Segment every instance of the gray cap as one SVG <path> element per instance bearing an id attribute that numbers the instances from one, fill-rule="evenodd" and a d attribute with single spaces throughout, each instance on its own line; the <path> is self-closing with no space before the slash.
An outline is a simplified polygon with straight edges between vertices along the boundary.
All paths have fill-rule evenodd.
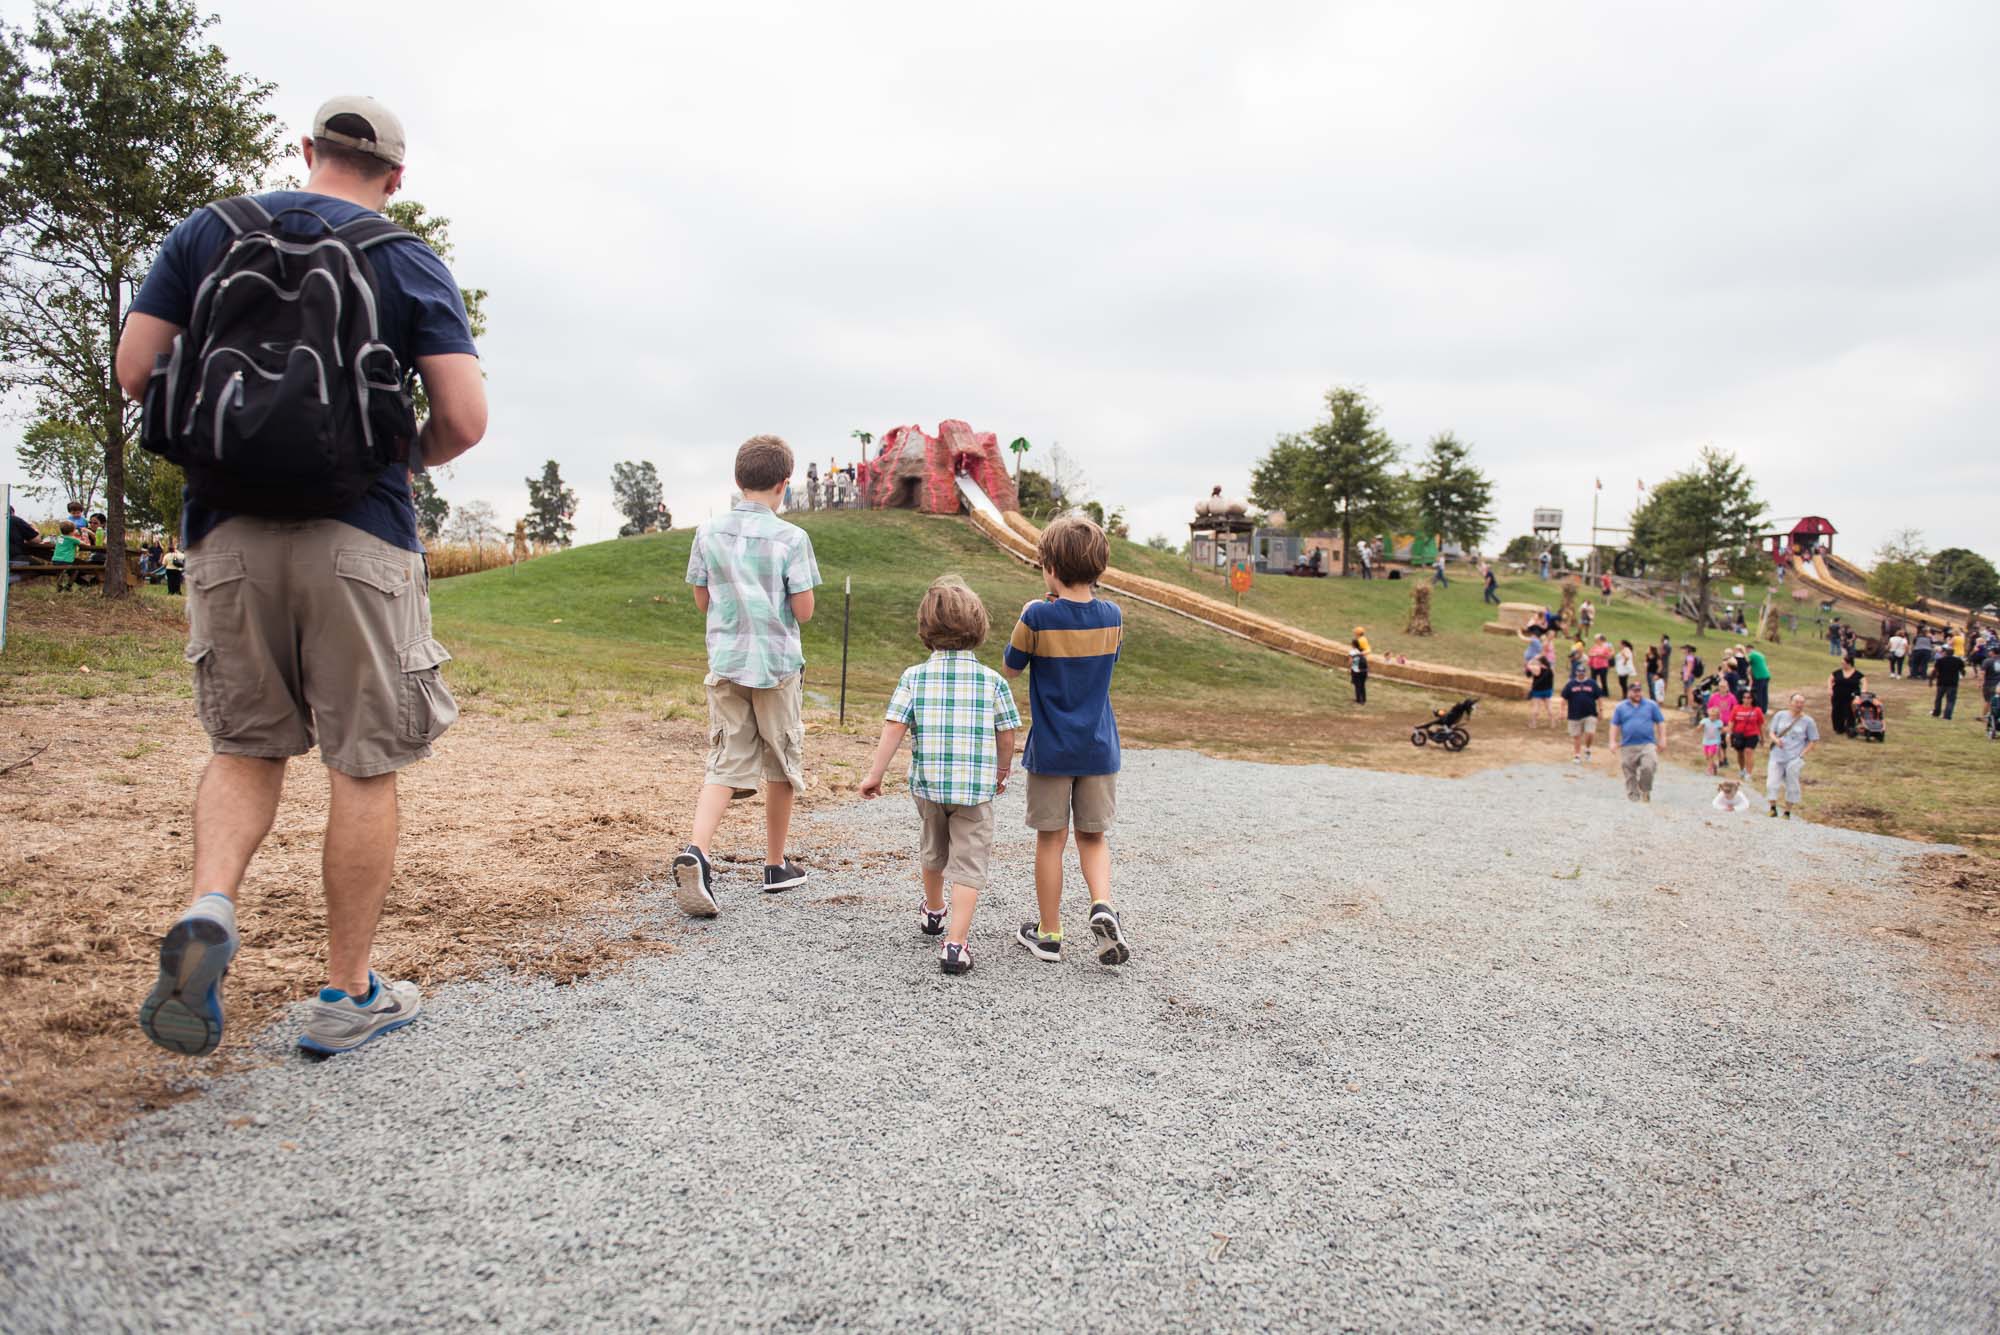
<path id="1" fill-rule="evenodd" d="M 392 111 L 374 98 L 348 95 L 334 97 L 322 104 L 315 115 L 312 134 L 314 139 L 322 139 L 369 154 L 395 166 L 404 165 L 406 144 L 402 122 Z"/>

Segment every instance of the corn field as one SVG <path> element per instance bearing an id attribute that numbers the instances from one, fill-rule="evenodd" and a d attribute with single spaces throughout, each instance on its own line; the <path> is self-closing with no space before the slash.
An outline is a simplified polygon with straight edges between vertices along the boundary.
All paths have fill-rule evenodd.
<path id="1" fill-rule="evenodd" d="M 426 542 L 430 575 L 434 580 L 468 574 L 511 564 L 513 560 L 513 544 L 511 540 L 497 540 L 478 544 L 454 542 Z M 528 544 L 527 559 L 541 555 L 551 549 L 538 544 Z"/>

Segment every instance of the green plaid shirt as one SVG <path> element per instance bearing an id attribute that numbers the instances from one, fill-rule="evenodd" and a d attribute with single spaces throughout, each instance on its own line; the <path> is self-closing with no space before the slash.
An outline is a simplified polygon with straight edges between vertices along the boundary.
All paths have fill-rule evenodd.
<path id="1" fill-rule="evenodd" d="M 912 749 L 909 783 L 912 794 L 943 805 L 974 806 L 994 799 L 997 779 L 996 731 L 1019 730 L 1022 722 L 1010 687 L 999 674 L 981 664 L 970 650 L 938 650 L 925 662 L 904 670 L 888 707 L 885 721 L 907 725 Z"/>
<path id="2" fill-rule="evenodd" d="M 711 675 L 753 689 L 768 689 L 801 670 L 804 663 L 799 624 L 790 607 L 789 596 L 815 588 L 821 581 L 809 536 L 759 503 L 739 501 L 730 512 L 698 526 L 690 550 L 686 583 L 711 589 L 705 636 Z"/>

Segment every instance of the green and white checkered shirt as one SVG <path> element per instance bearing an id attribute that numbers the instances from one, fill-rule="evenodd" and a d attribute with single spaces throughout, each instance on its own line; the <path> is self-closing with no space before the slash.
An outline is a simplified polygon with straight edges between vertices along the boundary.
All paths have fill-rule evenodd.
<path id="1" fill-rule="evenodd" d="M 907 725 L 912 749 L 909 784 L 912 794 L 945 805 L 974 806 L 993 799 L 997 780 L 996 731 L 1018 730 L 1022 723 L 1010 686 L 999 674 L 981 664 L 971 651 L 937 649 L 926 662 L 905 669 L 885 714 L 887 722 Z"/>
<path id="2" fill-rule="evenodd" d="M 789 605 L 790 596 L 816 587 L 822 582 L 808 534 L 759 503 L 739 500 L 729 513 L 701 524 L 693 537 L 685 582 L 710 588 L 706 641 L 711 675 L 752 689 L 767 689 L 801 670 L 804 662 L 798 622 Z"/>

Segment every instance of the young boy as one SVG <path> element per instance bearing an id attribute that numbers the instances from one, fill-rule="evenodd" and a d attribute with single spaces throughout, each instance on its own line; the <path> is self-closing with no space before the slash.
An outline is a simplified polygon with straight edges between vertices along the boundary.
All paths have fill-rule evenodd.
<path id="1" fill-rule="evenodd" d="M 50 559 L 52 564 L 68 566 L 59 578 L 57 588 L 62 591 L 74 587 L 76 578 L 75 566 L 80 545 L 76 522 L 66 519 L 59 523 L 59 535 L 55 541 Z"/>
<path id="2" fill-rule="evenodd" d="M 979 892 L 985 889 L 994 828 L 993 797 L 1005 789 L 1021 719 L 1010 687 L 972 653 L 986 639 L 990 623 L 982 601 L 957 576 L 936 579 L 921 602 L 918 619 L 919 638 L 932 652 L 928 661 L 905 670 L 892 697 L 874 763 L 859 791 L 865 799 L 879 798 L 887 765 L 907 732 L 913 750 L 908 782 L 920 818 L 923 895 L 918 924 L 924 935 L 945 935 L 939 958 L 944 974 L 964 974 L 974 967 L 967 935 Z"/>
<path id="3" fill-rule="evenodd" d="M 1116 606 L 1095 598 L 1091 589 L 1108 565 L 1108 544 L 1101 528 L 1085 519 L 1064 516 L 1042 532 L 1037 555 L 1049 596 L 1025 605 L 1004 657 L 1003 675 L 1011 679 L 1030 667 L 1031 725 L 1022 765 L 1027 772 L 1027 824 L 1037 832 L 1036 863 L 1038 921 L 1022 924 L 1016 939 L 1039 960 L 1060 962 L 1062 942 L 1060 909 L 1064 846 L 1073 827 L 1080 866 L 1091 897 L 1090 923 L 1101 964 L 1120 965 L 1130 957 L 1110 895 L 1110 855 L 1106 835 L 1114 820 L 1120 744 L 1109 695 L 1110 680 L 1122 642 L 1122 615 Z"/>
<path id="4" fill-rule="evenodd" d="M 739 447 L 733 476 L 742 497 L 726 515 L 701 524 L 694 535 L 686 575 L 697 607 L 706 615 L 711 746 L 689 843 L 671 864 L 678 902 L 690 916 L 710 917 L 717 913 L 709 851 L 722 816 L 738 791 L 764 787 L 767 842 L 763 890 L 774 893 L 803 885 L 807 874 L 786 858 L 785 846 L 796 793 L 803 786 L 802 653 L 799 625 L 811 619 L 820 576 L 808 535 L 775 515 L 795 466 L 791 449 L 777 436 L 759 435 Z"/>

